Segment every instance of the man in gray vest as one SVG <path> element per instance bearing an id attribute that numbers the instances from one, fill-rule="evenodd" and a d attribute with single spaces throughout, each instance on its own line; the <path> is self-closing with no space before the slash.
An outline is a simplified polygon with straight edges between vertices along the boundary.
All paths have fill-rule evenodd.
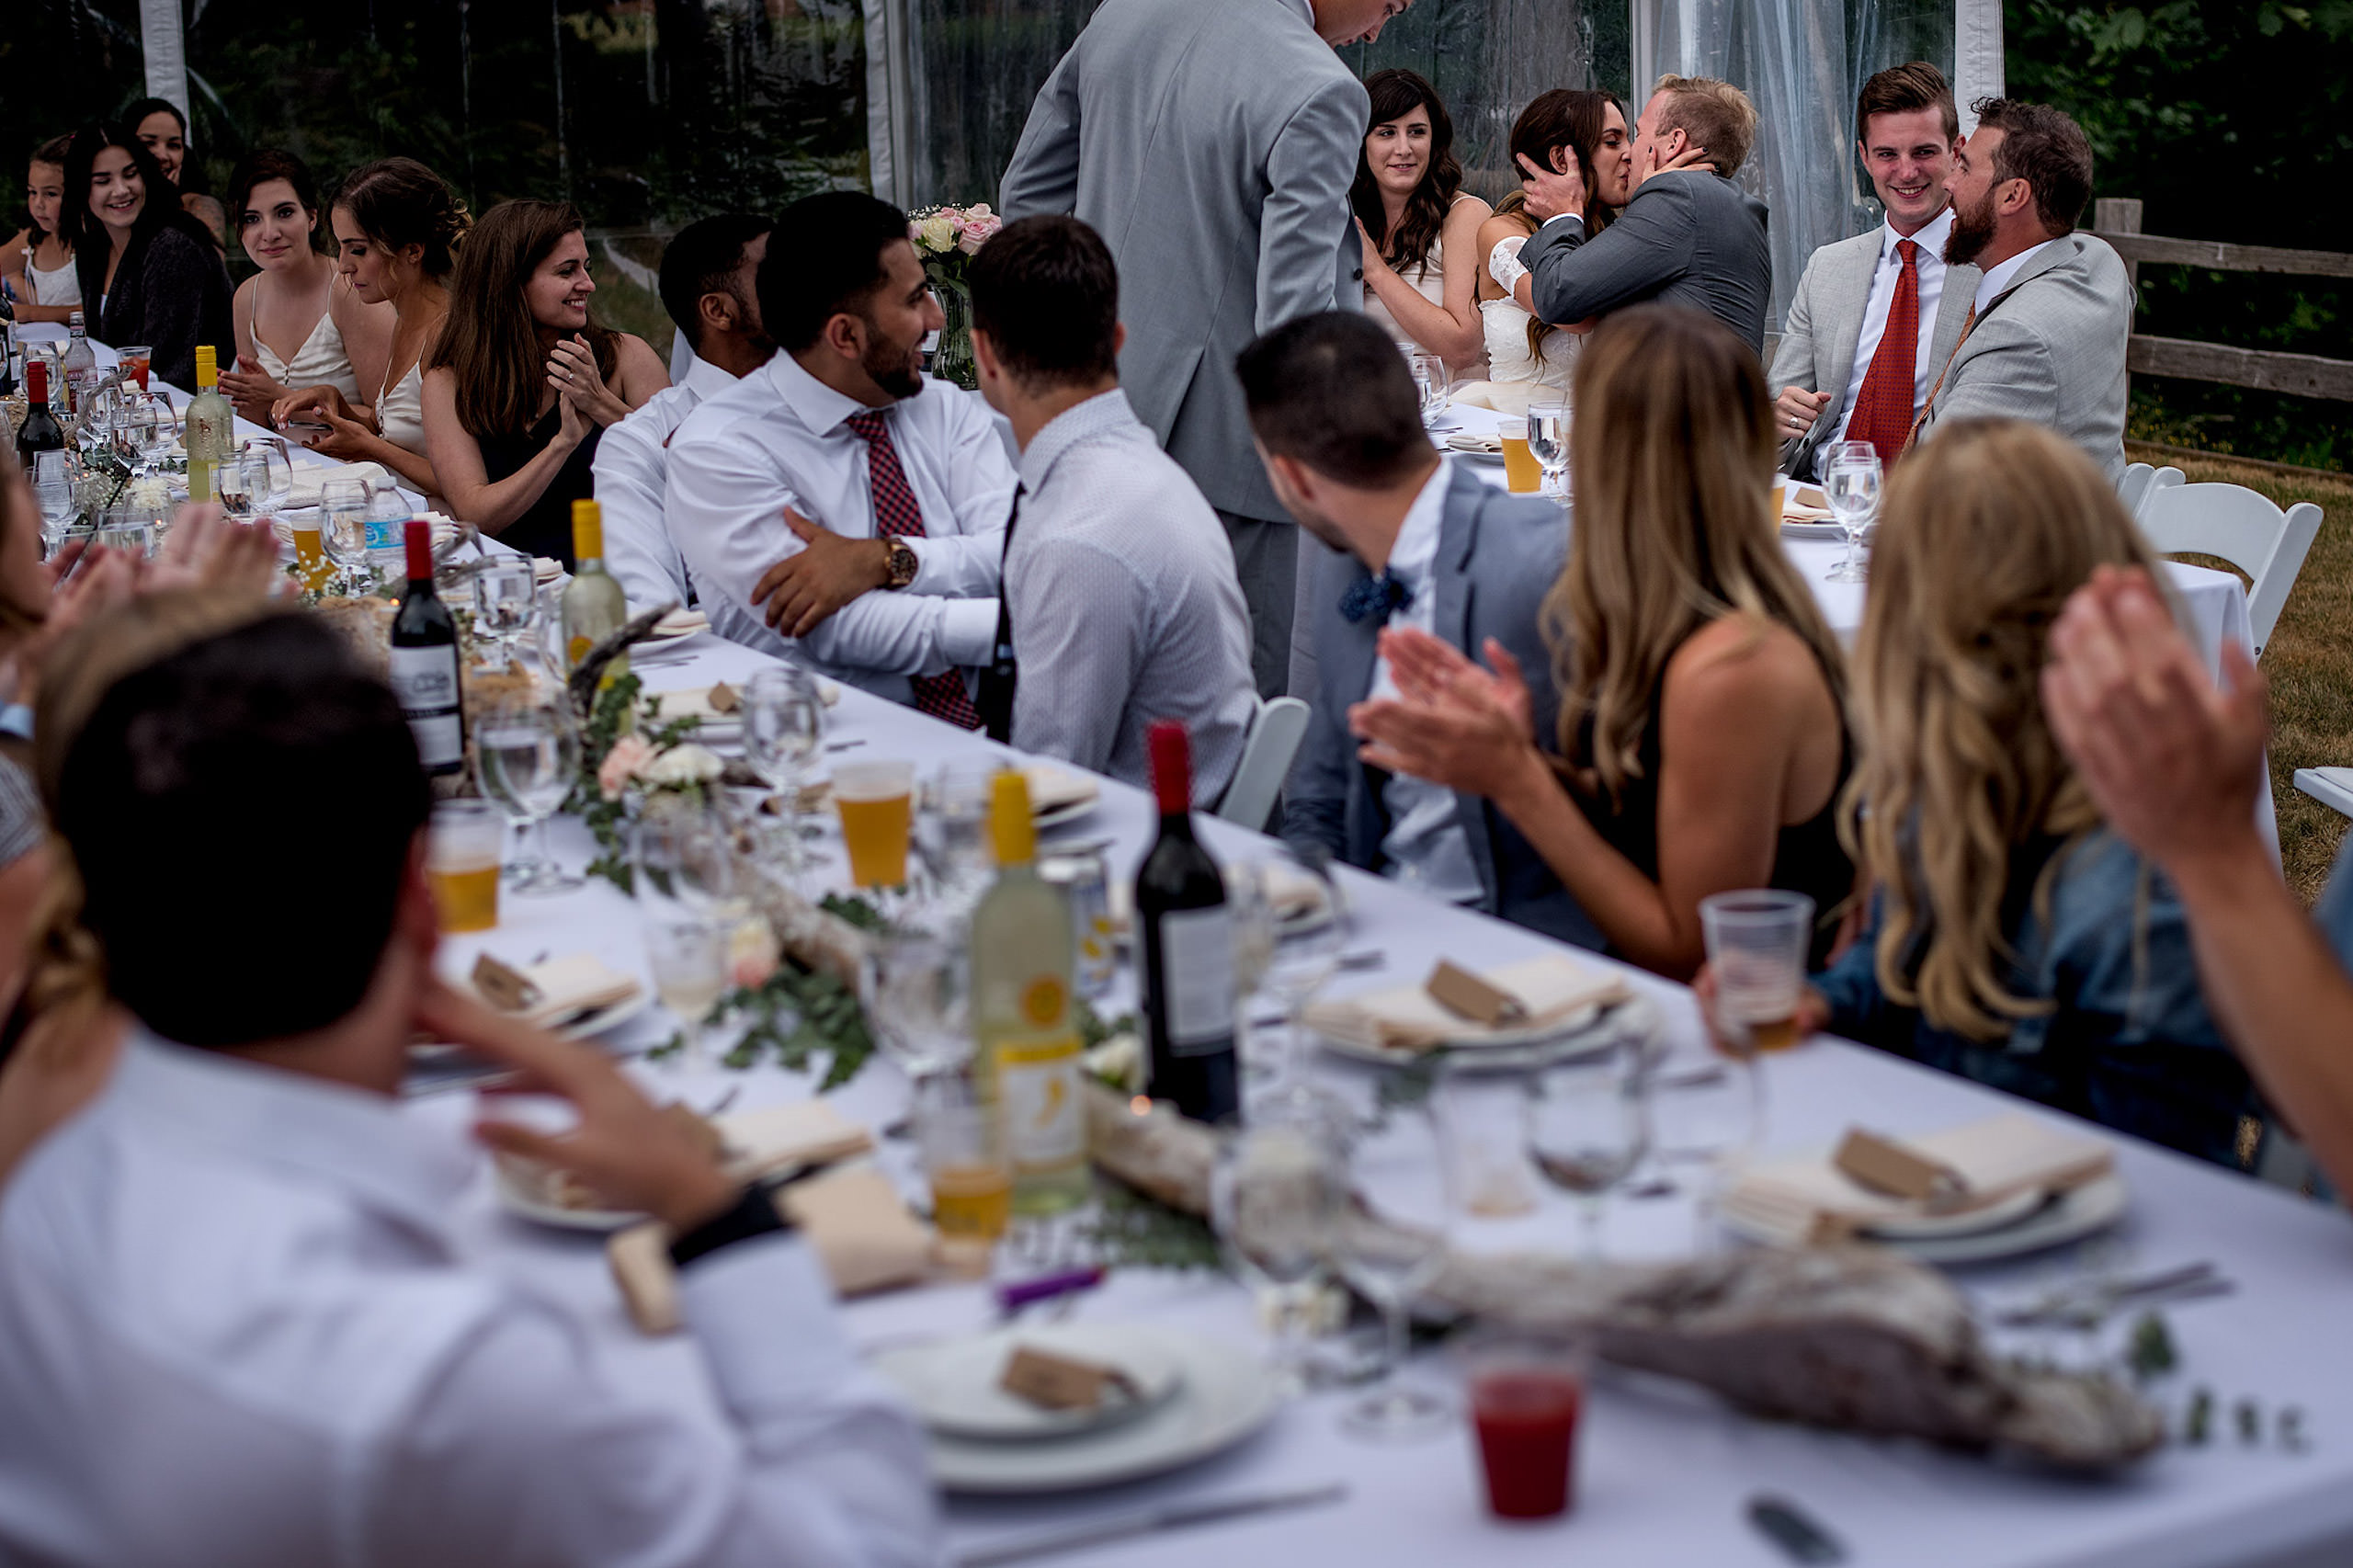
<path id="1" fill-rule="evenodd" d="M 1134 410 L 1216 509 L 1229 534 L 1253 627 L 1253 675 L 1261 695 L 1279 695 L 1289 684 L 1300 540 L 1257 462 L 1233 359 L 1241 347 L 1282 322 L 1341 306 L 1361 308 L 1361 262 L 1347 199 L 1370 110 L 1365 90 L 1333 51 L 1336 45 L 1372 37 L 1411 0 L 1105 0 L 1041 89 L 1002 184 L 999 205 L 1007 218 L 1072 212 L 1108 244 L 1123 283 L 1127 337 L 1119 373 Z"/>

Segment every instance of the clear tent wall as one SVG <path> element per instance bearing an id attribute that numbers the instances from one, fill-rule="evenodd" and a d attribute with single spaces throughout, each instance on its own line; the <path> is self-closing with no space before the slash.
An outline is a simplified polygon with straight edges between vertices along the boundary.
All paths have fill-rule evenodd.
<path id="1" fill-rule="evenodd" d="M 730 207 L 769 210 L 814 188 L 866 186 L 907 206 L 990 199 L 1036 89 L 1099 0 L 365 0 L 320 9 L 273 0 L 14 0 L 0 33 L 0 154 L 20 158 L 40 142 L 153 92 L 191 110 L 195 186 L 219 190 L 239 154 L 259 145 L 295 150 L 328 182 L 372 157 L 405 153 L 439 168 L 475 207 L 522 195 L 570 199 L 582 208 L 599 243 L 608 315 L 666 346 L 670 333 L 649 290 L 661 234 L 701 213 Z M 1852 103 L 1862 77 L 1888 64 L 1926 58 L 1953 74 L 1964 100 L 2001 89 L 2000 0 L 1420 0 L 1375 43 L 1345 51 L 1360 73 L 1402 64 L 1428 75 L 1449 104 L 1472 189 L 1492 197 L 1510 187 L 1506 135 L 1521 105 L 1549 86 L 1600 86 L 1630 97 L 1662 72 L 1722 76 L 1748 89 L 1762 113 L 1761 139 L 1742 180 L 1770 205 L 1779 311 L 1811 249 L 1877 221 L 1853 148 Z"/>

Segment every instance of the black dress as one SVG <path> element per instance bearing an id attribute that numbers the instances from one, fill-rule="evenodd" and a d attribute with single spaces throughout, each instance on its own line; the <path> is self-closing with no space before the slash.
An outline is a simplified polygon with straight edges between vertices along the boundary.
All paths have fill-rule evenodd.
<path id="1" fill-rule="evenodd" d="M 594 497 L 593 462 L 604 428 L 591 421 L 587 433 L 533 503 L 498 535 L 503 543 L 529 554 L 559 560 L 568 571 L 574 568 L 572 503 Z M 560 432 L 562 413 L 560 402 L 523 435 L 481 435 L 476 437 L 487 479 L 495 483 L 517 472 L 548 447 Z"/>
<path id="2" fill-rule="evenodd" d="M 195 349 L 199 343 L 215 346 L 218 369 L 231 369 L 235 358 L 231 288 L 222 259 L 210 244 L 176 223 L 133 239 L 117 267 L 112 286 L 104 292 L 102 310 L 85 305 L 85 322 L 94 322 L 93 335 L 110 346 L 146 344 L 152 348 L 152 373 L 179 389 L 196 391 Z M 85 301 L 101 299 L 85 274 Z M 102 261 L 96 277 L 103 280 Z"/>
<path id="3" fill-rule="evenodd" d="M 1837 927 L 1835 915 L 1853 892 L 1854 865 L 1837 838 L 1836 810 L 1853 765 L 1851 742 L 1842 727 L 1838 776 L 1825 805 L 1810 819 L 1779 829 L 1768 888 L 1807 894 L 1814 901 L 1817 924 L 1808 960 L 1809 971 L 1822 967 Z M 1648 721 L 1637 749 L 1640 775 L 1624 779 L 1614 811 L 1607 795 L 1586 796 L 1576 789 L 1569 791 L 1598 835 L 1654 882 L 1658 880 L 1658 803 L 1664 681 L 1652 699 Z M 1578 767 L 1591 768 L 1594 756 L 1593 716 L 1586 715 L 1578 740 Z"/>

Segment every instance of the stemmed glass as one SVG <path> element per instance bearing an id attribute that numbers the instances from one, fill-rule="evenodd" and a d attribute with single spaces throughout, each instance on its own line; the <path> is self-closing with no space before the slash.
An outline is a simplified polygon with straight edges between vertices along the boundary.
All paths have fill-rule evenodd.
<path id="1" fill-rule="evenodd" d="M 961 945 L 938 935 L 914 932 L 891 932 L 874 941 L 862 976 L 864 1001 L 883 1050 L 910 1080 L 916 1103 L 921 1104 L 927 1085 L 937 1077 L 961 1068 L 972 1054 L 969 956 Z"/>
<path id="2" fill-rule="evenodd" d="M 1881 484 L 1881 467 L 1876 449 L 1868 441 L 1841 441 L 1834 449 L 1825 474 L 1824 490 L 1829 505 L 1846 532 L 1848 549 L 1843 562 L 1824 578 L 1828 582 L 1861 585 L 1869 580 L 1862 552 L 1862 539 L 1876 515 Z"/>
<path id="3" fill-rule="evenodd" d="M 1444 1259 L 1447 1221 L 1442 1158 L 1434 1120 L 1427 1105 L 1390 1106 L 1377 1123 L 1360 1129 L 1347 1154 L 1347 1191 L 1333 1232 L 1340 1273 L 1353 1288 L 1375 1304 L 1382 1322 L 1382 1377 L 1374 1390 L 1343 1412 L 1342 1426 L 1355 1435 L 1377 1441 L 1402 1441 L 1431 1436 L 1451 1423 L 1451 1408 L 1434 1392 L 1409 1385 L 1403 1376 L 1408 1344 L 1408 1310 L 1413 1295 L 1435 1278 Z"/>
<path id="4" fill-rule="evenodd" d="M 787 815 L 797 835 L 809 836 L 802 824 L 801 801 L 809 770 L 820 753 L 825 727 L 824 707 L 815 680 L 805 669 L 789 665 L 762 670 L 743 689 L 741 707 L 745 761 L 770 789 L 785 794 L 788 805 Z"/>
<path id="5" fill-rule="evenodd" d="M 528 556 L 487 560 L 473 575 L 477 627 L 496 654 L 499 667 L 509 665 L 534 626 L 538 608 L 538 592 L 535 571 Z"/>
<path id="6" fill-rule="evenodd" d="M 488 699 L 476 712 L 474 732 L 483 784 L 523 835 L 526 852 L 508 870 L 517 894 L 553 895 L 581 887 L 582 878 L 560 870 L 547 848 L 546 820 L 560 808 L 579 776 L 580 744 L 566 699 L 561 694 L 534 692 L 501 695 Z"/>
<path id="7" fill-rule="evenodd" d="M 737 917 L 731 830 L 718 809 L 680 798 L 662 801 L 636 824 L 633 884 L 657 991 L 686 1030 L 690 1065 L 702 1065 L 708 1017 L 726 990 L 728 950 Z"/>
<path id="8" fill-rule="evenodd" d="M 1284 1393 L 1295 1392 L 1305 1385 L 1300 1321 L 1329 1277 L 1329 1243 L 1340 1215 L 1346 1186 L 1346 1158 L 1340 1142 L 1321 1107 L 1304 1096 L 1253 1108 L 1250 1122 L 1224 1124 L 1211 1184 L 1211 1219 L 1226 1256 L 1273 1315 L 1272 1367 Z"/>
<path id="9" fill-rule="evenodd" d="M 340 569 L 337 585 L 347 595 L 365 596 L 373 592 L 376 586 L 372 573 L 368 572 L 368 498 L 365 485 L 357 480 L 340 479 L 325 482 L 322 493 L 322 541 L 329 557 Z"/>
<path id="10" fill-rule="evenodd" d="M 919 850 L 942 913 L 950 919 L 963 920 L 988 887 L 996 865 L 989 829 L 995 778 L 1004 765 L 990 757 L 948 761 L 922 787 L 917 830 Z"/>
<path id="11" fill-rule="evenodd" d="M 1405 356 L 1416 390 L 1421 415 L 1426 425 L 1435 422 L 1450 408 L 1450 381 L 1443 358 L 1409 348 Z"/>
<path id="12" fill-rule="evenodd" d="M 1580 1199 L 1586 1259 L 1599 1262 L 1601 1221 L 1608 1194 L 1639 1165 L 1648 1145 L 1647 1080 L 1641 1047 L 1628 1041 L 1544 1066 L 1529 1076 L 1524 1105 L 1526 1147 L 1532 1161 L 1548 1181 Z"/>
<path id="13" fill-rule="evenodd" d="M 61 449 L 35 454 L 34 491 L 37 504 L 43 518 L 43 534 L 47 554 L 54 554 L 64 541 L 66 530 L 75 514 L 74 497 L 68 453 Z"/>
<path id="14" fill-rule="evenodd" d="M 687 1064 L 698 1070 L 707 1063 L 706 1033 L 710 1015 L 727 991 L 728 926 L 707 916 L 669 915 L 647 920 L 644 930 L 649 965 L 660 1000 L 678 1019 L 687 1041 Z"/>
<path id="15" fill-rule="evenodd" d="M 1529 403 L 1527 418 L 1530 451 L 1542 467 L 1544 494 L 1565 502 L 1567 495 L 1565 478 L 1569 458 L 1568 446 L 1570 423 L 1566 405 L 1556 399 Z"/>
<path id="16" fill-rule="evenodd" d="M 178 437 L 178 415 L 166 394 L 161 392 L 133 393 L 126 387 L 124 402 L 118 415 L 118 427 L 125 433 L 139 455 L 141 475 L 150 473 L 167 454 Z"/>
<path id="17" fill-rule="evenodd" d="M 1654 1157 L 1661 1167 L 1689 1166 L 1699 1170 L 1701 1187 L 1695 1213 L 1695 1234 L 1703 1247 L 1713 1234 L 1713 1217 L 1724 1194 L 1761 1141 L 1763 1115 L 1762 1084 L 1756 1069 L 1753 1043 L 1722 1046 L 1720 1057 L 1699 1062 L 1654 1061 L 1648 1098 Z"/>

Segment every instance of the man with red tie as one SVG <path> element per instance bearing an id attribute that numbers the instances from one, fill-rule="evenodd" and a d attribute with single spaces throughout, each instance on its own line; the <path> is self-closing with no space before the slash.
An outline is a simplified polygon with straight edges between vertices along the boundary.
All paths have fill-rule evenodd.
<path id="1" fill-rule="evenodd" d="M 1879 72 L 1867 81 L 1858 101 L 1859 151 L 1886 215 L 1878 230 L 1817 250 L 1798 284 L 1770 372 L 1785 471 L 1806 478 L 1817 474 L 1817 457 L 1842 440 L 1870 440 L 1891 464 L 1904 445 L 1937 371 L 1952 356 L 1979 278 L 1976 267 L 1947 265 L 1942 256 L 1953 220 L 1948 187 L 1960 139 L 1955 100 L 1946 77 L 1932 64 L 1915 62 Z"/>

